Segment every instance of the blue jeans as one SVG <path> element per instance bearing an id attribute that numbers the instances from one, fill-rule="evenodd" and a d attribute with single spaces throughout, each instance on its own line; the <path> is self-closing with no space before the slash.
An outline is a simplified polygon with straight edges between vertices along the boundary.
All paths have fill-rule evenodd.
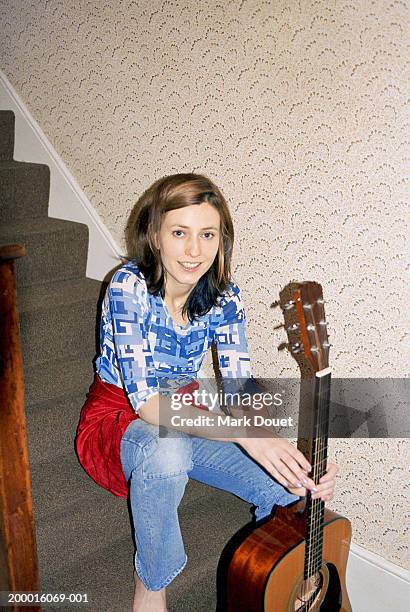
<path id="1" fill-rule="evenodd" d="M 269 515 L 275 505 L 285 506 L 300 498 L 291 494 L 272 478 L 235 443 L 200 438 L 174 430 L 171 437 L 160 437 L 158 427 L 147 423 L 141 418 L 130 423 L 121 440 L 121 461 L 124 473 L 130 487 L 130 500 L 136 540 L 135 568 L 139 577 L 147 589 L 155 591 L 167 586 L 185 567 L 187 560 L 180 529 L 177 510 L 183 496 L 188 477 L 229 492 L 256 506 L 255 517 L 259 520 Z"/>

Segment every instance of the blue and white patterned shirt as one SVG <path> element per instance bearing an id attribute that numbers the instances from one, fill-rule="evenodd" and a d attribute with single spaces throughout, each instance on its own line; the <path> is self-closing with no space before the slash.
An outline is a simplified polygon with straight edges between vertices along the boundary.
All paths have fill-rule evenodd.
<path id="1" fill-rule="evenodd" d="M 109 283 L 103 303 L 100 330 L 100 355 L 96 362 L 96 371 L 103 381 L 124 388 L 136 412 L 152 396 L 158 393 L 166 395 L 196 378 L 206 352 L 215 338 L 221 374 L 226 379 L 247 379 L 252 377 L 245 328 L 245 315 L 238 286 L 232 281 L 218 303 L 206 314 L 184 327 L 173 321 L 160 294 L 154 296 L 148 292 L 145 278 L 135 263 L 129 262 L 116 272 Z"/>

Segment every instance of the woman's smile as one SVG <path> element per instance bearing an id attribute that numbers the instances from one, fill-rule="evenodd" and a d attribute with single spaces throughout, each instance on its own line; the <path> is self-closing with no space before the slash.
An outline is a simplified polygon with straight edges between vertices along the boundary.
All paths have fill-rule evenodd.
<path id="1" fill-rule="evenodd" d="M 197 271 L 199 268 L 201 264 L 200 262 L 196 263 L 183 262 L 179 262 L 183 269 L 186 271 L 191 273 Z"/>

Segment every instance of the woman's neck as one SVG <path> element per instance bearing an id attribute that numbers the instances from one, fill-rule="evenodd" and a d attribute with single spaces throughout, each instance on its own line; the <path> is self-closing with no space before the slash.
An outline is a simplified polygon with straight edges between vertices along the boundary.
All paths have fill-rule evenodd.
<path id="1" fill-rule="evenodd" d="M 169 310 L 176 313 L 182 311 L 183 306 L 188 298 L 194 287 L 190 287 L 188 290 L 184 287 L 174 287 L 167 283 L 165 287 L 164 294 L 164 300 Z"/>
<path id="2" fill-rule="evenodd" d="M 187 285 L 178 285 L 173 283 L 171 279 L 165 282 L 164 297 L 166 304 L 170 306 L 174 310 L 182 310 L 183 306 L 187 300 L 189 295 L 194 287 Z"/>

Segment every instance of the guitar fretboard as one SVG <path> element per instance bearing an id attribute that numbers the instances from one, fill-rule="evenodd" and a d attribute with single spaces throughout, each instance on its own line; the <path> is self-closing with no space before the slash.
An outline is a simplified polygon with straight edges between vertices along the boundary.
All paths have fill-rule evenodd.
<path id="1" fill-rule="evenodd" d="M 308 439 L 308 453 L 312 467 L 311 477 L 316 484 L 326 472 L 327 465 L 328 433 L 330 390 L 331 373 L 329 369 L 324 373 L 318 372 L 314 382 L 313 403 L 311 415 L 312 437 Z M 307 579 L 319 571 L 322 565 L 323 534 L 324 502 L 319 499 L 312 499 L 308 497 L 306 511 L 307 518 L 304 572 L 304 578 Z"/>

